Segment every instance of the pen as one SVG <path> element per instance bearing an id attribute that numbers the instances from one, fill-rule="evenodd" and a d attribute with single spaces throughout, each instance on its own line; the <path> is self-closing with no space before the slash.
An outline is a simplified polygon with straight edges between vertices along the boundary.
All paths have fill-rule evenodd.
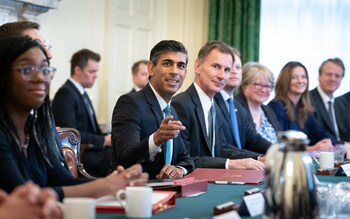
<path id="1" fill-rule="evenodd" d="M 224 181 L 216 181 L 213 183 L 218 184 L 223 184 L 238 185 L 243 185 L 246 183 L 242 182 L 238 182 Z"/>

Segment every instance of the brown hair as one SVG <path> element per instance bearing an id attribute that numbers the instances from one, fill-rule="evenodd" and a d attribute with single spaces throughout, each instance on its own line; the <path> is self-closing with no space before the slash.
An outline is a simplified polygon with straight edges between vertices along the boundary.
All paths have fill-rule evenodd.
<path id="1" fill-rule="evenodd" d="M 291 61 L 286 64 L 282 69 L 277 79 L 275 93 L 275 100 L 282 100 L 285 104 L 285 109 L 287 110 L 287 114 L 290 121 L 298 120 L 299 126 L 303 129 L 307 118 L 307 114 L 314 111 L 309 98 L 308 85 L 309 87 L 309 79 L 308 72 L 305 66 L 299 62 Z M 298 118 L 295 118 L 294 108 L 293 104 L 287 95 L 290 91 L 290 86 L 292 78 L 292 70 L 297 67 L 300 67 L 304 69 L 307 79 L 307 87 L 297 104 Z"/>
<path id="2" fill-rule="evenodd" d="M 139 65 L 142 64 L 148 65 L 149 63 L 149 61 L 147 60 L 140 60 L 136 62 L 135 62 L 132 67 L 131 70 L 132 70 L 132 74 L 135 75 L 136 75 L 139 69 Z"/>
<path id="3" fill-rule="evenodd" d="M 19 22 L 14 22 L 6 23 L 0 26 L 0 39 L 10 37 L 17 36 L 21 36 L 25 30 L 32 29 L 34 29 L 39 30 L 40 26 L 38 23 L 27 21 L 17 21 Z"/>
<path id="4" fill-rule="evenodd" d="M 342 77 L 344 77 L 345 73 L 345 67 L 343 62 L 340 58 L 334 57 L 336 58 L 330 58 L 322 62 L 322 64 L 320 66 L 318 72 L 319 70 L 319 77 L 322 74 L 323 68 L 326 63 L 330 62 L 342 68 L 343 72 Z"/>
<path id="5" fill-rule="evenodd" d="M 82 69 L 86 67 L 87 64 L 90 59 L 95 61 L 100 62 L 101 58 L 102 57 L 98 54 L 90 50 L 86 49 L 82 49 L 75 53 L 73 55 L 71 59 L 71 77 L 74 73 L 74 69 L 77 65 L 78 66 Z"/>
<path id="6" fill-rule="evenodd" d="M 231 55 L 233 63 L 235 59 L 234 58 L 233 48 L 221 41 L 209 41 L 211 42 L 207 42 L 199 51 L 197 58 L 202 64 L 206 58 L 213 49 L 219 49 L 220 52 Z"/>

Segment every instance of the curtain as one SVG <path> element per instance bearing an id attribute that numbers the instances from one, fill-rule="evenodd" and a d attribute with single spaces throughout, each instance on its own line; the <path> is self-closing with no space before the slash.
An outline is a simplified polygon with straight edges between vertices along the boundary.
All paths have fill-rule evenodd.
<path id="1" fill-rule="evenodd" d="M 208 40 L 220 40 L 238 49 L 241 53 L 242 59 L 242 63 L 249 61 L 259 61 L 259 43 L 260 21 L 260 0 L 210 0 L 209 17 Z"/>
<path id="2" fill-rule="evenodd" d="M 346 70 L 345 75 L 340 86 L 335 93 L 335 97 L 349 91 L 349 86 L 350 76 L 349 72 L 350 66 L 350 45 L 349 41 L 350 31 L 350 1 L 348 0 L 281 0 L 261 0 L 261 12 L 260 53 L 259 62 L 267 67 L 274 72 L 276 78 L 284 65 L 290 61 L 298 61 L 304 64 L 308 71 L 309 75 L 309 89 L 314 89 L 318 84 L 318 68 L 325 59 L 337 57 L 344 62 Z M 273 92 L 270 96 L 273 97 Z"/>

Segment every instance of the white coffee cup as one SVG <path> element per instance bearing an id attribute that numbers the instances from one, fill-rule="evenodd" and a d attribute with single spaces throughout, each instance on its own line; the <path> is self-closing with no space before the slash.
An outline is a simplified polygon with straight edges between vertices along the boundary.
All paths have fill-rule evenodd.
<path id="1" fill-rule="evenodd" d="M 133 218 L 150 218 L 152 215 L 152 193 L 153 189 L 150 187 L 126 187 L 125 190 L 120 190 L 116 193 L 116 197 L 122 204 L 124 206 L 126 217 Z"/>
<path id="2" fill-rule="evenodd" d="M 91 198 L 64 198 L 63 201 L 63 205 L 64 219 L 94 219 L 96 218 L 96 214 L 95 199 Z"/>
<path id="3" fill-rule="evenodd" d="M 314 154 L 313 158 L 318 164 L 321 170 L 329 169 L 333 169 L 334 167 L 334 152 L 324 151 L 317 153 Z"/>
<path id="4" fill-rule="evenodd" d="M 346 159 L 350 159 L 350 143 L 346 142 L 344 145 L 344 151 L 346 154 Z"/>

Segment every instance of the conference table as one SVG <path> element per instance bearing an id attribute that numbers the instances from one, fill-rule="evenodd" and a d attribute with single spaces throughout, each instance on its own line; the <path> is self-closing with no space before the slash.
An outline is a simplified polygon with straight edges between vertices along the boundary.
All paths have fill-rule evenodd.
<path id="1" fill-rule="evenodd" d="M 243 201 L 244 191 L 254 188 L 258 187 L 263 189 L 266 185 L 225 185 L 211 184 L 211 182 L 208 186 L 208 191 L 198 196 L 190 197 L 182 197 L 176 199 L 176 205 L 173 209 L 168 209 L 152 216 L 155 219 L 159 218 L 174 219 L 206 219 L 213 218 L 213 208 L 218 205 L 230 201 L 239 204 Z M 336 176 L 332 175 L 328 176 L 324 175 L 317 175 L 318 181 L 323 182 L 336 183 L 350 180 L 345 176 Z M 109 219 L 126 218 L 124 214 L 116 213 L 97 213 L 96 219 Z M 261 218 L 261 215 L 254 217 L 255 218 Z M 241 217 L 244 218 L 251 218 L 249 217 Z"/>

